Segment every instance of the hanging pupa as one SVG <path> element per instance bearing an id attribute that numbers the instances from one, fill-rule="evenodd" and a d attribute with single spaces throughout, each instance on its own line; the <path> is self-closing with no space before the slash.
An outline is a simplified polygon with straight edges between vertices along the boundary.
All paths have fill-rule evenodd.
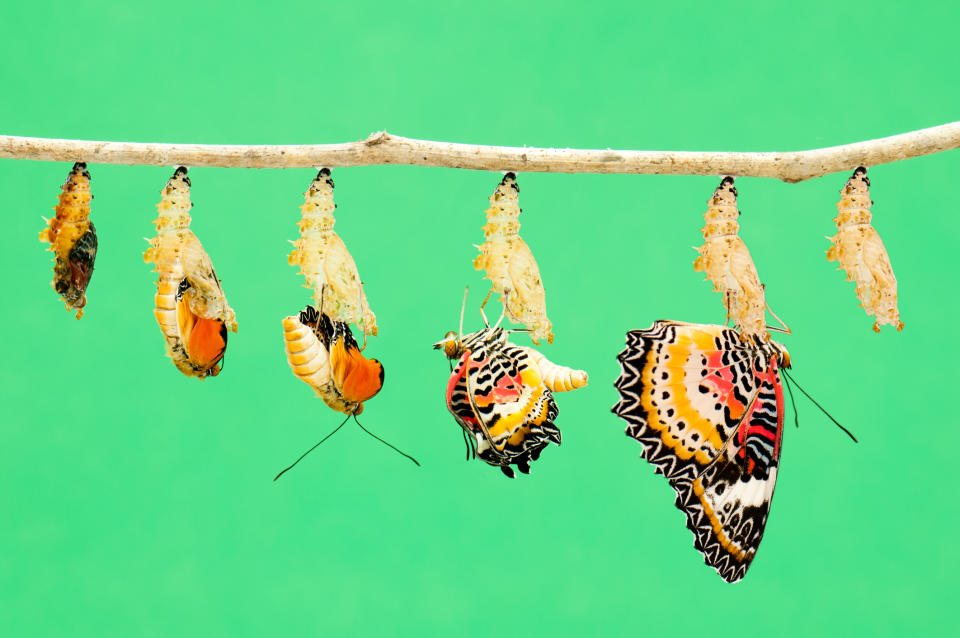
<path id="1" fill-rule="evenodd" d="M 531 330 L 529 337 L 536 344 L 545 339 L 549 343 L 553 343 L 552 325 L 546 314 L 545 291 L 537 263 L 526 243 L 519 235 L 519 189 L 514 172 L 507 172 L 489 199 L 490 207 L 486 210 L 487 222 L 484 226 L 485 242 L 479 247 L 480 255 L 474 259 L 474 269 L 486 271 L 486 276 L 492 283 L 492 290 L 501 293 L 507 316 L 511 322 L 523 324 Z"/>
<path id="2" fill-rule="evenodd" d="M 509 332 L 499 326 L 499 321 L 491 329 L 484 315 L 485 329 L 462 336 L 462 313 L 460 332 L 448 332 L 442 340 L 434 344 L 434 349 L 442 350 L 451 363 L 452 368 L 445 394 L 448 409 L 462 429 L 470 458 L 471 453 L 512 479 L 515 475 L 512 465 L 523 473 L 529 473 L 531 464 L 550 443 L 560 445 L 561 433 L 555 422 L 559 411 L 552 393 L 572 390 L 588 385 L 587 372 L 554 364 L 533 348 L 518 346 L 509 342 Z"/>
<path id="3" fill-rule="evenodd" d="M 144 255 L 144 262 L 155 264 L 158 275 L 154 314 L 165 338 L 167 353 L 183 374 L 201 379 L 219 374 L 227 342 L 227 331 L 237 332 L 236 316 L 227 301 L 210 259 L 190 227 L 190 182 L 186 168 L 181 166 L 174 173 L 163 190 L 156 221 L 157 235 Z"/>
<path id="4" fill-rule="evenodd" d="M 899 332 L 905 325 L 900 321 L 897 300 L 897 284 L 887 252 L 878 233 L 872 226 L 871 202 L 869 190 L 870 183 L 866 167 L 857 167 L 841 191 L 841 200 L 837 203 L 838 214 L 834 220 L 838 230 L 836 236 L 828 238 L 833 244 L 827 251 L 827 260 L 839 262 L 839 269 L 845 270 L 848 281 L 856 281 L 855 292 L 867 314 L 875 317 L 874 331 L 879 333 L 881 325 L 894 325 Z"/>
<path id="5" fill-rule="evenodd" d="M 728 320 L 732 319 L 737 330 L 746 338 L 756 337 L 765 342 L 770 338 L 765 325 L 765 312 L 766 306 L 764 288 L 759 279 L 757 271 L 746 245 L 738 235 L 739 227 L 738 219 L 740 214 L 737 207 L 737 191 L 734 185 L 734 178 L 728 176 L 723 179 L 708 202 L 708 210 L 704 213 L 705 225 L 702 231 L 705 242 L 703 246 L 696 248 L 700 255 L 694 262 L 694 271 L 705 272 L 707 279 L 714 283 L 714 291 L 722 293 Z"/>
<path id="6" fill-rule="evenodd" d="M 334 183 L 327 168 L 322 168 L 305 193 L 305 203 L 301 205 L 302 217 L 299 223 L 300 234 L 288 259 L 289 265 L 298 265 L 306 280 L 305 287 L 314 289 L 315 308 L 335 322 L 355 323 L 367 335 L 377 335 L 376 319 L 368 304 L 355 262 L 341 239 L 333 228 L 335 223 L 334 211 L 336 207 L 333 198 Z"/>
<path id="7" fill-rule="evenodd" d="M 90 189 L 90 175 L 84 162 L 76 162 L 70 172 L 62 188 L 54 219 L 47 220 L 49 226 L 40 232 L 39 241 L 51 243 L 49 250 L 55 253 L 53 287 L 63 300 L 68 311 L 75 310 L 77 319 L 82 317 L 86 300 L 86 291 L 93 273 L 98 244 L 95 226 L 89 219 L 92 196 Z"/>

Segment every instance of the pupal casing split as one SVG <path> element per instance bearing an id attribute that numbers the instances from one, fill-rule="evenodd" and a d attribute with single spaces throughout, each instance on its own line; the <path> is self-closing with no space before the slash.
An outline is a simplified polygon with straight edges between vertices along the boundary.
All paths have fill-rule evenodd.
<path id="1" fill-rule="evenodd" d="M 158 206 L 157 235 L 144 255 L 144 262 L 155 264 L 158 275 L 154 314 L 164 336 L 168 355 L 183 374 L 201 379 L 219 374 L 226 347 L 227 331 L 237 332 L 236 316 L 227 301 L 210 259 L 196 236 L 190 229 L 190 181 L 185 167 L 179 167 L 167 183 Z"/>

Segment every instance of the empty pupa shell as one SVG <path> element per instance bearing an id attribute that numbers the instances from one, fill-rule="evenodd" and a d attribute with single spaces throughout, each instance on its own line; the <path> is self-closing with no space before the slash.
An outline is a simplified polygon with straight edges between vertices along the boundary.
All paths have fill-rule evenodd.
<path id="1" fill-rule="evenodd" d="M 158 275 L 154 314 L 164 336 L 168 355 L 183 374 L 201 379 L 219 374 L 221 360 L 226 350 L 227 330 L 237 332 L 236 316 L 227 301 L 210 259 L 190 227 L 190 183 L 186 168 L 180 166 L 167 183 L 158 206 L 158 217 L 155 221 L 157 232 L 144 256 L 144 262 L 155 264 Z"/>
<path id="2" fill-rule="evenodd" d="M 740 214 L 737 207 L 737 191 L 732 177 L 725 177 L 715 191 L 708 203 L 708 208 L 704 215 L 706 224 L 702 230 L 705 244 L 697 249 L 700 255 L 694 262 L 694 271 L 705 272 L 707 279 L 714 283 L 714 291 L 722 293 L 728 319 L 732 319 L 737 330 L 746 337 L 757 337 L 766 342 L 770 338 L 765 325 L 765 293 L 749 251 L 742 239 L 738 236 L 739 226 L 738 219 Z"/>
<path id="3" fill-rule="evenodd" d="M 92 195 L 90 189 L 90 175 L 84 162 L 76 162 L 70 172 L 62 188 L 54 218 L 48 220 L 48 227 L 40 231 L 40 240 L 51 244 L 49 250 L 55 253 L 53 287 L 65 302 L 67 311 L 75 310 L 77 319 L 82 317 L 86 300 L 86 290 L 92 277 L 98 246 L 98 241 L 95 228 L 89 218 Z"/>
<path id="4" fill-rule="evenodd" d="M 334 185 L 329 169 L 322 168 L 305 193 L 305 201 L 301 206 L 302 216 L 299 224 L 300 233 L 288 258 L 288 262 L 299 267 L 306 280 L 305 286 L 314 290 L 314 306 L 335 322 L 356 323 L 366 334 L 377 335 L 376 317 L 369 307 L 355 262 L 342 240 L 334 229 L 335 220 L 333 195 Z"/>
<path id="5" fill-rule="evenodd" d="M 838 262 L 847 275 L 847 280 L 856 282 L 855 292 L 867 314 L 875 317 L 874 331 L 879 332 L 882 325 L 894 325 L 899 332 L 905 326 L 899 317 L 897 293 L 897 281 L 894 275 L 887 251 L 878 233 L 872 226 L 871 202 L 869 190 L 870 183 L 866 168 L 858 167 L 849 178 L 841 192 L 841 200 L 837 203 L 838 214 L 834 220 L 838 230 L 837 234 L 829 239 L 834 244 L 827 250 L 827 260 Z"/>
<path id="6" fill-rule="evenodd" d="M 536 344 L 545 339 L 549 343 L 553 343 L 552 325 L 546 314 L 545 290 L 537 263 L 531 251 L 519 234 L 519 189 L 514 172 L 507 172 L 489 200 L 491 206 L 486 210 L 487 222 L 484 226 L 485 242 L 479 247 L 480 253 L 474 260 L 474 269 L 486 271 L 486 279 L 491 280 L 493 290 L 502 294 L 507 317 L 513 322 L 522 324 L 531 330 L 530 338 Z"/>

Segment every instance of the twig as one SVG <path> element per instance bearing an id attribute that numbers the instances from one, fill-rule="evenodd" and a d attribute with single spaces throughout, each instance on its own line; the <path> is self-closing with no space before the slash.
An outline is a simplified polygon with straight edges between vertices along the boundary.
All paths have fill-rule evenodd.
<path id="1" fill-rule="evenodd" d="M 361 141 L 338 144 L 304 145 L 215 145 L 109 142 L 0 136 L 0 158 L 27 159 L 46 161 L 84 161 L 89 163 L 168 166 L 176 165 L 218 167 L 272 168 L 338 167 L 392 164 L 526 172 L 658 174 L 665 175 L 727 175 L 777 178 L 787 182 L 797 182 L 832 173 L 851 170 L 861 165 L 868 167 L 960 148 L 960 121 L 884 138 L 814 150 L 787 152 L 713 152 L 592 150 L 485 146 L 409 139 L 378 131 Z"/>

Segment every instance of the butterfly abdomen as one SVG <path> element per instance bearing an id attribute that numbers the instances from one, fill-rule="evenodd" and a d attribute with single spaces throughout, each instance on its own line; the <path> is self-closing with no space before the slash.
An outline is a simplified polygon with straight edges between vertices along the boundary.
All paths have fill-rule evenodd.
<path id="1" fill-rule="evenodd" d="M 588 374 L 584 371 L 552 363 L 540 352 L 532 348 L 522 347 L 530 358 L 532 364 L 536 366 L 545 385 L 553 392 L 565 392 L 584 387 L 588 384 Z"/>
<path id="2" fill-rule="evenodd" d="M 329 386 L 332 382 L 328 352 L 323 346 L 312 329 L 301 323 L 297 316 L 287 316 L 283 321 L 285 349 L 288 362 L 295 376 L 308 385 L 319 395 L 330 392 Z"/>

